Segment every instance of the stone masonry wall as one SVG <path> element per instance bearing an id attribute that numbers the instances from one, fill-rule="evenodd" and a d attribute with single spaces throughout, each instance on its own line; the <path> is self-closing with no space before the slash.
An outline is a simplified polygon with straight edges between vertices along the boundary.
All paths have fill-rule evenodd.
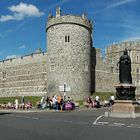
<path id="1" fill-rule="evenodd" d="M 133 83 L 137 88 L 136 93 L 140 95 L 140 41 L 130 41 L 117 44 L 112 44 L 106 48 L 106 56 L 104 60 L 100 49 L 96 49 L 91 47 L 93 46 L 91 37 L 92 29 L 92 25 L 91 21 L 87 19 L 84 15 L 80 16 L 66 15 L 62 16 L 58 14 L 57 17 L 49 17 L 46 28 L 47 34 L 47 52 L 41 52 L 15 58 L 0 61 L 0 96 L 20 96 L 24 95 L 29 96 L 39 96 L 60 94 L 64 95 L 64 85 L 66 85 L 66 95 L 74 99 L 83 99 L 90 95 L 91 88 L 97 92 L 115 92 L 115 85 L 119 83 L 118 76 L 118 70 L 117 63 L 124 49 L 127 48 L 131 59 Z"/>
<path id="2" fill-rule="evenodd" d="M 46 87 L 47 80 L 46 73 L 47 73 L 46 68 L 47 68 L 46 61 L 47 61 L 46 57 L 46 53 L 44 52 L 45 53 L 32 54 L 27 56 L 23 56 L 19 58 L 17 58 L 6 60 L 0 62 L 0 96 L 20 96 L 24 95 L 29 96 L 33 96 L 31 95 L 37 96 L 46 95 L 47 90 Z"/>
<path id="3" fill-rule="evenodd" d="M 140 94 L 140 40 L 135 40 L 137 41 L 132 41 L 124 42 L 116 44 L 111 45 L 107 47 L 106 52 L 106 61 L 108 64 L 112 64 L 113 65 L 117 68 L 117 62 L 118 62 L 120 57 L 123 53 L 123 49 L 124 51 L 125 47 L 128 51 L 128 53 L 131 59 L 131 66 L 132 72 L 131 70 L 132 76 L 132 80 L 133 84 L 137 87 L 136 90 L 136 94 Z"/>
<path id="4" fill-rule="evenodd" d="M 48 84 L 47 88 L 50 95 L 59 94 L 63 94 L 63 90 L 60 90 L 60 86 L 63 89 L 64 83 L 70 90 L 71 91 L 67 91 L 66 94 L 74 99 L 82 99 L 90 95 L 90 62 L 91 34 L 91 28 L 87 29 L 88 25 L 83 25 L 83 21 L 82 23 L 79 22 L 83 20 L 84 19 L 78 17 L 79 21 L 77 20 L 75 21 L 73 16 L 68 16 L 64 17 L 62 17 L 62 21 L 60 17 L 54 19 L 50 19 L 50 21 L 48 21 L 47 30 L 47 47 L 48 45 L 47 59 L 50 61 L 47 61 L 47 74 Z M 54 65 L 54 70 L 50 70 L 52 65 Z M 69 41 L 64 40 L 69 36 Z M 71 21 L 67 24 L 66 21 Z"/>

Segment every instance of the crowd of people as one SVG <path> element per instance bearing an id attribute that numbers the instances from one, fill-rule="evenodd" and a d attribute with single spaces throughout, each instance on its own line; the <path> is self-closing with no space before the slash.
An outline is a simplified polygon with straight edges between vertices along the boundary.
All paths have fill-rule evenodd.
<path id="1" fill-rule="evenodd" d="M 69 96 L 68 98 L 64 100 L 64 97 L 61 95 L 55 95 L 51 97 L 47 96 L 48 97 L 43 96 L 40 101 L 40 102 L 37 103 L 37 108 L 44 109 L 46 108 L 50 110 L 53 109 L 51 110 L 57 111 L 62 110 L 60 111 L 65 110 L 72 110 L 76 107 L 75 106 L 71 99 L 70 98 Z"/>
<path id="2" fill-rule="evenodd" d="M 39 102 L 38 101 L 36 105 L 38 109 L 45 109 L 57 111 L 68 110 L 73 110 L 75 108 L 75 104 L 74 103 L 71 99 L 72 98 L 68 97 L 67 98 L 61 95 L 54 95 L 50 97 L 48 96 L 43 96 Z M 112 94 L 108 100 L 101 101 L 99 96 L 96 96 L 94 100 L 93 97 L 88 97 L 86 101 L 86 106 L 89 108 L 99 108 L 103 106 L 104 107 L 109 107 L 113 105 L 114 103 L 115 98 Z M 32 104 L 29 99 L 26 103 L 24 97 L 23 95 L 20 100 L 20 102 L 17 97 L 14 102 L 15 103 L 9 102 L 7 104 L 3 104 L 1 107 L 1 108 L 16 109 L 30 109 L 32 108 Z M 140 105 L 140 98 L 139 100 L 138 99 Z"/>
<path id="3" fill-rule="evenodd" d="M 17 97 L 14 102 L 15 103 L 11 102 L 6 103 L 8 104 L 4 103 L 2 106 L 1 104 L 1 108 L 6 109 L 4 108 L 9 109 L 31 109 L 32 108 L 32 104 L 29 99 L 25 104 L 24 96 L 22 96 L 21 99 L 20 103 Z"/>
<path id="4" fill-rule="evenodd" d="M 113 105 L 114 103 L 115 97 L 113 95 L 111 96 L 110 97 L 108 100 L 101 101 L 99 96 L 96 96 L 94 100 L 92 97 L 88 97 L 86 103 L 87 101 L 87 107 L 90 108 L 100 108 L 101 106 L 105 107 L 109 107 Z"/>

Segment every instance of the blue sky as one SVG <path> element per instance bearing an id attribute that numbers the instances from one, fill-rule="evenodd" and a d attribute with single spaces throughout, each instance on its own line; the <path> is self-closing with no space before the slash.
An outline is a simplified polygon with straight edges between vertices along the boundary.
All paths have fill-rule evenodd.
<path id="1" fill-rule="evenodd" d="M 46 51 L 46 39 L 45 26 L 46 28 L 47 17 L 50 12 L 54 15 L 56 7 L 60 6 L 63 14 L 67 14 L 82 15 L 83 12 L 87 13 L 88 18 L 93 21 L 94 25 L 93 30 L 93 42 L 94 47 L 103 49 L 107 46 L 115 42 L 119 42 L 138 39 L 140 38 L 140 1 L 138 0 L 0 0 L 0 60 L 16 56 L 20 56 L 32 53 L 38 48 L 40 48 L 44 51 Z"/>

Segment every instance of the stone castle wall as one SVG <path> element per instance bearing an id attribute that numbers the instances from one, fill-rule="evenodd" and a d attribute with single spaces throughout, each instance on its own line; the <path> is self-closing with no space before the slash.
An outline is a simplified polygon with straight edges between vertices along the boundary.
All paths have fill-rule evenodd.
<path id="1" fill-rule="evenodd" d="M 15 58 L 6 60 L 0 61 L 0 96 L 19 96 L 23 95 L 30 96 L 43 96 L 49 94 L 49 95 L 60 94 L 64 94 L 64 85 L 66 85 L 65 89 L 67 96 L 70 96 L 74 99 L 82 99 L 90 95 L 90 91 L 105 92 L 115 92 L 114 86 L 119 83 L 118 76 L 118 71 L 117 62 L 118 62 L 123 50 L 127 47 L 132 63 L 132 70 L 133 84 L 137 86 L 137 94 L 140 94 L 140 41 L 131 41 L 123 43 L 115 44 L 111 45 L 106 48 L 106 55 L 104 59 L 102 56 L 101 50 L 97 48 L 93 48 L 91 36 L 92 30 L 92 24 L 85 15 L 79 16 L 67 15 L 61 16 L 59 10 L 55 17 L 49 16 L 46 28 L 47 34 L 47 52 L 41 52 Z"/>
<path id="2" fill-rule="evenodd" d="M 100 49 L 96 49 L 96 60 L 95 75 L 95 91 L 98 92 L 115 92 L 115 88 L 114 88 L 117 83 L 119 82 L 118 75 L 118 71 L 116 65 L 109 63 L 106 62 L 106 58 L 105 60 L 102 56 L 102 53 Z"/>
<path id="3" fill-rule="evenodd" d="M 115 66 L 117 70 L 117 62 L 118 62 L 120 57 L 123 53 L 123 50 L 126 48 L 128 51 L 128 53 L 131 59 L 131 66 L 132 72 L 131 70 L 132 76 L 132 80 L 133 84 L 137 87 L 136 92 L 136 94 L 140 94 L 140 40 L 135 40 L 137 41 L 129 41 L 115 44 L 111 45 L 106 48 L 106 62 L 107 64 L 111 64 Z"/>
<path id="4" fill-rule="evenodd" d="M 43 53 L 33 54 L 26 56 L 24 56 L 17 58 L 6 60 L 0 62 L 0 96 L 18 96 L 25 95 L 30 96 L 34 95 L 35 96 L 46 95 L 46 85 L 47 81 L 46 72 L 47 74 L 46 67 L 47 69 L 46 61 L 47 61 L 46 57 L 46 53 L 45 52 Z"/>
<path id="5" fill-rule="evenodd" d="M 46 32 L 47 30 L 47 51 L 47 57 L 49 61 L 47 61 L 47 73 L 48 85 L 47 83 L 48 94 L 52 95 L 57 94 L 63 94 L 63 88 L 64 84 L 66 84 L 67 96 L 70 96 L 75 99 L 82 99 L 90 95 L 90 75 L 91 77 L 90 71 L 91 43 L 91 31 L 92 29 L 89 20 L 85 19 L 81 17 L 77 17 L 69 15 L 65 15 L 67 16 L 61 16 L 49 19 L 48 22 Z M 55 68 L 52 70 L 51 66 Z M 60 89 L 62 86 L 62 90 Z"/>

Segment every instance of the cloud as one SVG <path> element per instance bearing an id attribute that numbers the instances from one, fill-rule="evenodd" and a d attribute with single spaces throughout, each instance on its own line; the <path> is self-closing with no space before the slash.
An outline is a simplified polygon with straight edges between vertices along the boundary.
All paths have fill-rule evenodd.
<path id="1" fill-rule="evenodd" d="M 19 56 L 15 55 L 9 55 L 5 58 L 8 59 L 17 58 Z"/>
<path id="2" fill-rule="evenodd" d="M 127 4 L 131 2 L 135 2 L 137 0 L 120 0 L 118 1 L 114 3 L 113 3 L 106 8 L 113 8 L 123 5 Z"/>
<path id="3" fill-rule="evenodd" d="M 21 45 L 23 46 L 19 46 L 19 49 L 23 49 L 27 47 L 26 45 Z"/>
<path id="4" fill-rule="evenodd" d="M 8 7 L 9 10 L 13 12 L 14 12 L 27 16 L 36 16 L 40 17 L 40 16 L 44 15 L 44 13 L 39 11 L 39 9 L 35 6 L 31 4 L 28 5 L 28 4 L 21 2 L 19 5 L 15 6 L 14 5 L 10 7 Z"/>
<path id="5" fill-rule="evenodd" d="M 14 17 L 10 15 L 5 15 L 7 16 L 1 16 L 0 21 L 1 22 L 10 21 L 8 20 L 13 20 L 14 18 Z"/>
<path id="6" fill-rule="evenodd" d="M 26 17 L 39 17 L 44 15 L 44 13 L 39 11 L 39 9 L 35 6 L 31 4 L 27 4 L 22 2 L 18 5 L 14 5 L 7 8 L 14 14 L 10 15 L 2 15 L 0 18 L 0 22 L 4 22 L 12 20 L 16 20 L 18 21 L 22 20 Z"/>

